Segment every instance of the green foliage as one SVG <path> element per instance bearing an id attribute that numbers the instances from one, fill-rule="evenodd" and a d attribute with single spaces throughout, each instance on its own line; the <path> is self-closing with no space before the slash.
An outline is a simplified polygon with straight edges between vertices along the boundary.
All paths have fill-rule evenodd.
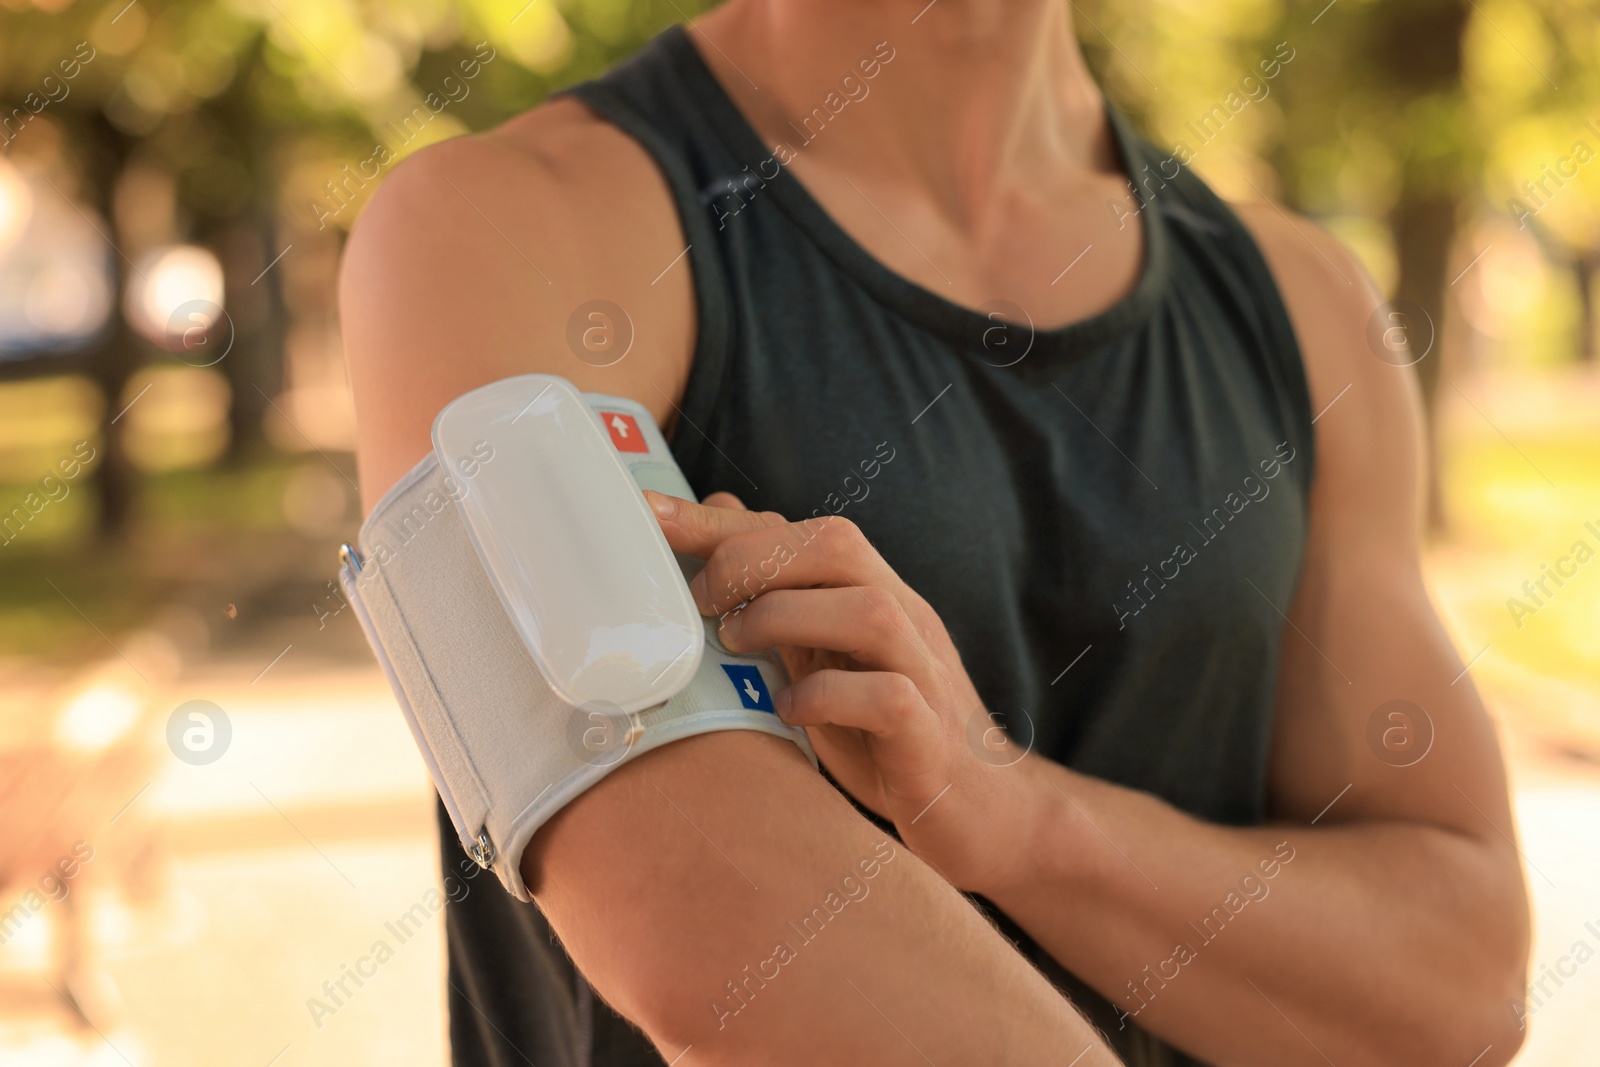
<path id="1" fill-rule="evenodd" d="M 1258 183 L 1267 175 L 1251 161 L 1271 160 L 1290 202 L 1317 215 L 1383 216 L 1393 208 L 1403 181 L 1504 207 L 1506 201 L 1585 138 L 1600 153 L 1600 131 L 1585 131 L 1586 121 L 1600 122 L 1600 5 L 1591 0 L 1341 0 L 1288 6 L 1278 0 L 1096 0 L 1078 4 L 1080 36 L 1113 97 L 1159 138 L 1179 142 L 1186 122 L 1224 96 L 1280 41 L 1287 41 L 1297 55 L 1271 87 L 1267 100 L 1246 110 L 1215 147 L 1200 153 L 1195 168 L 1228 192 L 1239 193 L 1245 177 Z M 1595 244 L 1600 167 L 1584 170 L 1561 213 L 1552 208 L 1549 224 L 1575 245 Z"/>
<path id="2" fill-rule="evenodd" d="M 493 55 L 426 137 L 400 153 L 450 134 L 490 127 L 537 103 L 555 88 L 595 75 L 626 56 L 671 22 L 711 6 L 702 0 L 411 0 L 397 3 L 323 0 L 113 0 L 102 5 L 74 4 L 55 14 L 39 10 L 0 11 L 0 100 L 10 110 L 40 88 L 83 41 L 94 55 L 44 112 L 82 152 L 101 134 L 100 118 L 130 141 L 136 156 L 177 176 L 180 204 L 197 218 L 224 219 L 271 204 L 269 191 L 284 183 L 294 160 L 365 158 L 395 121 L 465 81 L 459 65 L 486 50 Z"/>
<path id="3" fill-rule="evenodd" d="M 1196 152 L 1195 168 L 1228 195 L 1278 194 L 1318 216 L 1382 218 L 1406 189 L 1481 200 L 1516 214 L 1512 199 L 1534 210 L 1545 237 L 1577 249 L 1600 243 L 1600 167 L 1582 168 L 1574 188 L 1553 197 L 1557 184 L 1536 185 L 1585 139 L 1600 154 L 1600 6 L 1592 0 L 1352 0 L 1289 6 L 1282 0 L 1085 0 L 1075 6 L 1081 37 L 1112 95 L 1159 139 L 1182 144 L 1190 124 L 1222 101 L 1284 41 L 1296 56 L 1222 134 Z M 179 176 L 181 202 L 202 217 L 225 218 L 260 200 L 294 159 L 364 159 L 392 121 L 420 105 L 485 41 L 496 57 L 422 142 L 499 123 L 561 86 L 601 72 L 671 22 L 713 6 L 709 0 L 228 0 L 111 0 L 101 5 L 0 12 L 0 100 L 16 103 L 38 88 L 80 40 L 97 52 L 52 117 L 76 126 L 97 112 Z"/>
<path id="4" fill-rule="evenodd" d="M 1459 311 L 1491 336 L 1493 358 L 1524 364 L 1564 360 L 1599 347 L 1595 318 L 1600 286 L 1600 34 L 1600 3 L 1595 0 L 1321 0 L 1291 5 L 1283 0 L 1074 0 L 1079 36 L 1110 95 L 1163 145 L 1181 146 L 1198 117 L 1227 98 L 1281 42 L 1294 50 L 1294 58 L 1194 156 L 1193 169 L 1231 198 L 1277 197 L 1318 219 L 1354 249 L 1382 289 L 1419 303 L 1441 320 Z M 1442 362 L 1419 364 L 1425 398 L 1434 395 Z M 1459 273 L 1492 247 L 1471 284 L 1453 285 Z"/>

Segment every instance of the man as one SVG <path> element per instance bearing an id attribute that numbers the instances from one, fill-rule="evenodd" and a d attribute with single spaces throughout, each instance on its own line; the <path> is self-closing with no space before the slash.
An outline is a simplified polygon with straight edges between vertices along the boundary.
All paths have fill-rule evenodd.
<path id="1" fill-rule="evenodd" d="M 798 680 L 777 702 L 785 719 L 808 727 L 831 777 L 898 836 L 898 845 L 772 738 L 722 734 L 676 743 L 622 766 L 542 829 L 522 861 L 540 908 L 518 908 L 488 883 L 450 910 L 452 1040 L 457 1063 L 1071 1063 L 1105 1057 L 1057 990 L 1069 994 L 1127 1063 L 1506 1063 L 1514 1053 L 1529 927 L 1502 766 L 1492 728 L 1430 604 L 1418 573 L 1419 415 L 1412 378 L 1368 349 L 1365 329 L 1380 300 L 1346 249 L 1270 204 L 1227 209 L 1189 172 L 1127 131 L 1089 76 L 1059 0 L 732 0 L 689 29 L 674 29 L 615 72 L 487 133 L 430 148 L 391 175 L 351 236 L 340 293 L 367 507 L 427 450 L 429 422 L 445 402 L 486 381 L 538 370 L 647 404 L 708 508 L 651 497 L 673 547 L 710 558 L 695 596 L 731 648 L 778 647 Z M 880 847 L 879 882 L 811 938 L 792 924 Z M 976 896 L 999 926 L 992 930 L 953 890 Z M 605 331 L 629 333 L 620 360 Z"/>

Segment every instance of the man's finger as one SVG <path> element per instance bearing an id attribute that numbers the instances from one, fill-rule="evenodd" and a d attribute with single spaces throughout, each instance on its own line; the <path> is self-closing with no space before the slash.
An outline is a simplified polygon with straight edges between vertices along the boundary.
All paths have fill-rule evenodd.
<path id="1" fill-rule="evenodd" d="M 857 526 L 841 516 L 824 516 L 802 522 L 743 532 L 725 538 L 707 559 L 707 565 L 690 586 L 698 603 L 709 612 L 723 613 L 772 590 L 788 588 L 878 586 L 908 600 L 910 593 Z"/>
<path id="2" fill-rule="evenodd" d="M 936 692 L 941 684 L 941 673 L 900 602 L 891 594 L 878 587 L 848 587 L 842 588 L 780 589 L 762 594 L 738 611 L 724 616 L 718 636 L 728 650 L 750 652 L 775 646 L 824 650 L 846 655 L 869 670 L 894 672 Z"/>
<path id="3" fill-rule="evenodd" d="M 904 675 L 885 671 L 851 671 L 825 668 L 778 692 L 776 706 L 780 718 L 790 725 L 812 727 L 831 725 L 856 729 L 887 739 L 913 732 L 933 730 L 936 718 L 914 683 Z"/>
<path id="4" fill-rule="evenodd" d="M 644 494 L 657 518 L 669 544 L 674 550 L 705 558 L 725 539 L 733 535 L 784 523 L 784 518 L 772 512 L 752 512 L 743 507 L 707 506 L 645 489 Z M 732 494 L 713 494 L 717 497 Z"/>
<path id="5" fill-rule="evenodd" d="M 871 738 L 870 757 L 880 783 L 876 798 L 886 809 L 891 798 L 913 811 L 923 810 L 951 784 L 944 760 L 940 758 L 939 720 L 914 683 L 902 675 L 888 672 L 860 672 L 826 669 L 809 675 L 774 696 L 779 717 L 788 724 L 814 728 L 831 726 L 862 731 Z"/>
<path id="6" fill-rule="evenodd" d="M 739 497 L 727 491 L 718 491 L 708 496 L 701 502 L 704 506 L 716 508 L 748 511 L 747 507 Z"/>

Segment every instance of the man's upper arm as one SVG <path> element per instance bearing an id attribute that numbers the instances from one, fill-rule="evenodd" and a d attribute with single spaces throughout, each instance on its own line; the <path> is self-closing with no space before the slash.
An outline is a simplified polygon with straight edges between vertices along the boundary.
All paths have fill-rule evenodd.
<path id="1" fill-rule="evenodd" d="M 647 1032 L 670 1061 L 692 1042 L 697 1063 L 903 1062 L 913 1058 L 908 1040 L 947 1050 L 954 1062 L 1052 1063 L 1055 1049 L 1092 1040 L 1071 1007 L 937 874 L 866 821 L 787 742 L 757 733 L 712 733 L 667 745 L 625 763 L 570 803 L 537 833 L 522 859 L 523 876 L 563 942 L 600 994 Z M 363 500 L 367 509 L 428 451 L 436 411 L 463 392 L 509 375 L 532 372 L 562 374 L 582 389 L 633 397 L 664 421 L 687 375 L 695 332 L 687 261 L 662 272 L 683 250 L 670 198 L 644 153 L 613 131 L 587 131 L 571 110 L 531 141 L 512 132 L 446 142 L 401 165 L 379 191 L 350 239 L 341 276 L 341 319 L 357 412 Z M 624 307 L 636 331 L 632 351 L 609 368 L 585 363 L 567 346 L 567 322 L 575 307 L 596 298 Z"/>
<path id="2" fill-rule="evenodd" d="M 1515 866 L 1505 777 L 1494 730 L 1424 587 L 1420 569 L 1421 505 L 1426 463 L 1419 393 L 1412 370 L 1383 361 L 1367 345 L 1367 323 L 1382 299 L 1357 260 L 1333 238 L 1304 220 L 1290 220 L 1265 205 L 1241 210 L 1269 260 L 1295 325 L 1311 387 L 1317 454 L 1305 563 L 1282 653 L 1271 784 L 1275 814 L 1296 820 L 1313 818 L 1350 787 L 1321 821 L 1392 820 L 1429 824 L 1481 842 L 1500 854 L 1500 863 Z"/>
<path id="3" fill-rule="evenodd" d="M 693 289 L 686 260 L 660 273 L 683 248 L 670 194 L 642 149 L 568 100 L 531 113 L 492 133 L 444 142 L 407 159 L 388 177 L 358 221 L 346 248 L 340 281 L 341 324 L 358 419 L 363 498 L 367 508 L 427 451 L 432 418 L 445 403 L 471 389 L 516 373 L 551 373 L 571 379 L 580 389 L 628 396 L 644 404 L 662 421 L 687 376 L 695 334 Z M 568 340 L 568 323 L 581 304 L 606 299 L 621 308 L 635 336 L 630 350 L 616 363 L 582 359 Z"/>

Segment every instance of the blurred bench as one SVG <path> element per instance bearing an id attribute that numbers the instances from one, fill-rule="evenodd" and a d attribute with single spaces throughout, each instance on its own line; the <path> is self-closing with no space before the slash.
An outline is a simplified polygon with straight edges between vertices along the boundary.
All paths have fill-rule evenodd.
<path id="1" fill-rule="evenodd" d="M 119 676 L 132 673 L 125 666 L 92 672 L 93 682 L 72 686 L 64 700 L 40 693 L 0 711 L 0 958 L 17 956 L 19 934 L 24 948 L 34 939 L 22 932 L 31 922 L 44 921 L 49 937 L 49 962 L 44 976 L 81 1025 L 106 1012 L 106 978 L 95 965 L 82 893 L 86 880 L 107 876 L 126 877 L 128 849 L 108 846 L 114 823 L 152 778 L 158 757 L 149 742 L 154 711 L 133 686 L 118 685 Z M 142 857 L 148 843 L 139 840 L 131 855 Z M 148 692 L 149 686 L 135 679 L 134 685 Z"/>

